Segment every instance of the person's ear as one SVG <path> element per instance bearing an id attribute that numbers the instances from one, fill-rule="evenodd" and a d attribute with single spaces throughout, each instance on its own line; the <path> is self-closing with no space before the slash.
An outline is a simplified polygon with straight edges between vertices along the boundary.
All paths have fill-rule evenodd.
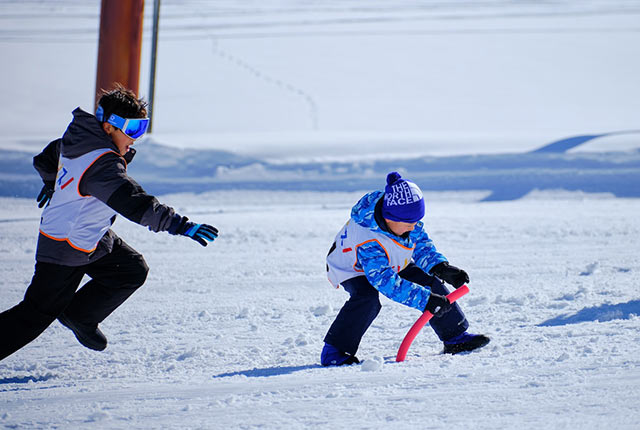
<path id="1" fill-rule="evenodd" d="M 115 127 L 108 123 L 104 122 L 102 125 L 103 130 L 109 135 L 110 135 L 115 131 Z"/>

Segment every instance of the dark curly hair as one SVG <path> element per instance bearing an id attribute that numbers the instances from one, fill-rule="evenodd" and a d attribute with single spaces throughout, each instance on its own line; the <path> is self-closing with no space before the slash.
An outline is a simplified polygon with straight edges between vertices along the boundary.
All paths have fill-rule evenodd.
<path id="1" fill-rule="evenodd" d="M 102 90 L 99 98 L 98 105 L 103 107 L 104 115 L 102 121 L 105 122 L 113 113 L 123 118 L 145 118 L 147 115 L 147 102 L 140 98 L 138 98 L 134 92 L 118 83 L 116 83 L 114 89 L 108 91 Z"/>

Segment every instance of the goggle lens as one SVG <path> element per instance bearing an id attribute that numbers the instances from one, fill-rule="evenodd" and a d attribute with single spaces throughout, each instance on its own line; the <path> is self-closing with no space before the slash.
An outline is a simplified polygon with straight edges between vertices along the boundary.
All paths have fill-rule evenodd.
<path id="1" fill-rule="evenodd" d="M 135 140 L 145 134 L 148 128 L 149 122 L 148 117 L 143 119 L 128 119 L 126 120 L 124 128 L 120 128 L 126 135 Z"/>

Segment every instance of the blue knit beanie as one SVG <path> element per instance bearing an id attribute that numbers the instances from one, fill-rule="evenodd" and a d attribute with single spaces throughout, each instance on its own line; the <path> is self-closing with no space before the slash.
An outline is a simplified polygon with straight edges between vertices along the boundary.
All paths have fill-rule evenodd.
<path id="1" fill-rule="evenodd" d="M 402 179 L 401 175 L 397 172 L 390 172 L 387 177 L 387 185 L 385 189 L 384 199 L 382 207 L 382 216 L 386 219 L 400 222 L 413 223 L 421 220 L 425 214 L 425 205 L 423 195 L 420 189 L 415 183 Z"/>

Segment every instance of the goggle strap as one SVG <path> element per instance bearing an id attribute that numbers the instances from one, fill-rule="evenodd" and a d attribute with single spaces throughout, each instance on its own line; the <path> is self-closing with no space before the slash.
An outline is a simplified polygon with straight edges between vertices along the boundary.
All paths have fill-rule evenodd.
<path id="1" fill-rule="evenodd" d="M 95 116 L 99 122 L 103 122 L 104 114 L 104 110 L 102 106 L 100 105 L 98 105 Z"/>

